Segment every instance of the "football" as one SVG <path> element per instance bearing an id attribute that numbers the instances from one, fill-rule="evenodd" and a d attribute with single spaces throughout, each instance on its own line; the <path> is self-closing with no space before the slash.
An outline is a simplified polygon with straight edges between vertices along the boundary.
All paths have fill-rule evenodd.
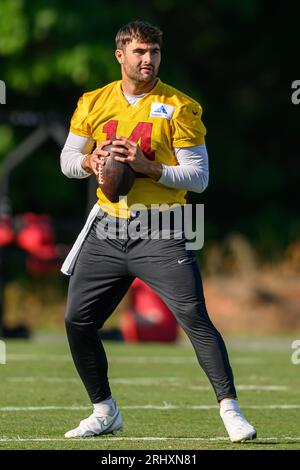
<path id="1" fill-rule="evenodd" d="M 98 183 L 102 191 L 109 201 L 113 203 L 118 202 L 120 197 L 128 194 L 134 183 L 136 174 L 129 164 L 118 161 L 113 157 L 117 156 L 124 157 L 124 154 L 113 152 L 110 150 L 114 147 L 123 147 L 110 144 L 103 147 L 103 150 L 110 152 L 109 156 L 105 158 L 105 165 L 99 165 Z M 111 140 L 115 140 L 115 136 Z"/>

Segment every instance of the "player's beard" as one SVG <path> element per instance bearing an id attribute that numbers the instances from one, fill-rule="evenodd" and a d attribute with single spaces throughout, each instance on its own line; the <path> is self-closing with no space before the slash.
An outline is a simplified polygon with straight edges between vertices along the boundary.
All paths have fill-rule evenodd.
<path id="1" fill-rule="evenodd" d="M 156 77 L 158 72 L 158 67 L 156 70 L 154 66 L 151 66 L 152 68 L 151 72 L 147 74 L 144 75 L 141 71 L 141 67 L 135 68 L 128 66 L 124 64 L 125 71 L 128 77 L 132 80 L 137 83 L 141 83 L 141 82 L 145 83 L 149 83 L 153 81 Z"/>

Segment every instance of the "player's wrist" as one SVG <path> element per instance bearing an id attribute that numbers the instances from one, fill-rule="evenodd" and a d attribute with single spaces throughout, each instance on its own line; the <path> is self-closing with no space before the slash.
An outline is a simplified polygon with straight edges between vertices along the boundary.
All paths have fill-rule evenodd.
<path id="1" fill-rule="evenodd" d="M 163 170 L 163 168 L 161 164 L 159 163 L 148 161 L 147 161 L 144 172 L 144 174 L 148 176 L 154 180 L 157 181 L 161 178 Z"/>
<path id="2" fill-rule="evenodd" d="M 81 165 L 84 170 L 89 173 L 93 173 L 93 171 L 90 165 L 90 154 L 86 154 L 82 160 Z"/>

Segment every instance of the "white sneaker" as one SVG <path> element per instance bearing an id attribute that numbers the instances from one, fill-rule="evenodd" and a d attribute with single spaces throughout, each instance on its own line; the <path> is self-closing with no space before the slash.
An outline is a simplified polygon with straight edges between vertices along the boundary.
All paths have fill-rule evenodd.
<path id="1" fill-rule="evenodd" d="M 117 407 L 115 413 L 112 415 L 99 416 L 93 413 L 87 418 L 81 421 L 78 427 L 74 429 L 67 432 L 64 437 L 67 438 L 73 438 L 80 437 L 85 438 L 105 434 L 115 434 L 123 431 L 123 424 L 122 417 Z"/>
<path id="2" fill-rule="evenodd" d="M 225 411 L 220 410 L 220 415 L 224 423 L 225 427 L 232 442 L 243 442 L 254 439 L 258 436 L 255 428 L 251 425 L 249 423 L 244 416 L 241 411 L 231 410 L 230 409 Z"/>

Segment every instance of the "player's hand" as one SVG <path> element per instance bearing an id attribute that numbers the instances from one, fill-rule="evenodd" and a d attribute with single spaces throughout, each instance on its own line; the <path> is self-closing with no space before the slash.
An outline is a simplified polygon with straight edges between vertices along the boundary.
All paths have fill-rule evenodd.
<path id="1" fill-rule="evenodd" d="M 98 179 L 99 169 L 99 164 L 103 165 L 105 162 L 105 158 L 109 156 L 111 154 L 107 151 L 103 150 L 103 147 L 112 143 L 112 141 L 111 140 L 107 140 L 102 142 L 95 148 L 91 154 L 86 155 L 82 162 L 82 167 L 87 171 L 90 173 L 94 173 L 97 177 Z"/>
<path id="2" fill-rule="evenodd" d="M 147 174 L 150 163 L 149 159 L 147 159 L 143 152 L 137 143 L 132 141 L 125 137 L 121 136 L 116 136 L 116 140 L 112 140 L 112 144 L 116 146 L 124 146 L 122 147 L 113 147 L 112 151 L 124 155 L 124 157 L 115 156 L 115 160 L 117 160 L 129 164 L 135 172 Z"/>

